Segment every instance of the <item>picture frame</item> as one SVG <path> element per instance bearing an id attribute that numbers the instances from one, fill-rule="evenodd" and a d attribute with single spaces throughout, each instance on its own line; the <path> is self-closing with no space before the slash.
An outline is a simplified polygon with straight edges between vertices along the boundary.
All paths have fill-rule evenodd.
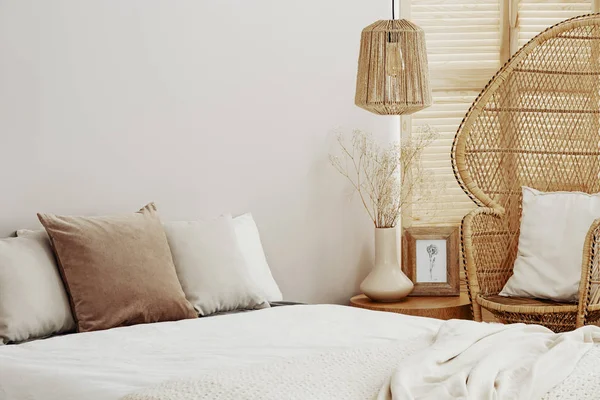
<path id="1" fill-rule="evenodd" d="M 409 296 L 460 296 L 459 245 L 459 229 L 455 226 L 441 226 L 439 227 L 417 227 L 405 229 L 402 236 L 402 270 L 414 284 L 414 289 Z"/>

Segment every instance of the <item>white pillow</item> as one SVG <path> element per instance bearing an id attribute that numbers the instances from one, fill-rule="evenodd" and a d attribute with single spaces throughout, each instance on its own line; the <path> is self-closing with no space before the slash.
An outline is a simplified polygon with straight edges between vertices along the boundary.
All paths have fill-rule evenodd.
<path id="1" fill-rule="evenodd" d="M 522 215 L 517 257 L 515 262 L 513 275 L 500 293 L 501 296 L 539 298 L 567 302 L 577 301 L 580 280 L 585 237 L 594 220 L 600 217 L 600 193 L 591 195 L 578 192 L 555 192 L 545 193 L 523 186 Z"/>
<path id="2" fill-rule="evenodd" d="M 271 302 L 283 300 L 282 293 L 273 277 L 264 252 L 257 226 L 251 214 L 247 213 L 233 219 L 234 228 L 241 251 L 246 261 L 249 273 L 254 282 L 264 293 L 267 300 Z"/>
<path id="3" fill-rule="evenodd" d="M 31 339 L 49 336 L 53 334 L 73 331 L 75 326 L 67 295 L 58 270 L 48 237 L 44 235 L 36 234 L 27 237 L 0 239 L 0 343 L 19 342 Z"/>
<path id="4" fill-rule="evenodd" d="M 185 222 L 165 222 L 164 226 L 178 276 L 186 297 L 195 308 L 200 315 L 204 316 L 220 312 L 242 309 L 251 309 L 264 308 L 270 306 L 264 294 L 255 284 L 248 271 L 247 266 L 238 244 L 231 216 L 224 216 L 210 220 Z"/>

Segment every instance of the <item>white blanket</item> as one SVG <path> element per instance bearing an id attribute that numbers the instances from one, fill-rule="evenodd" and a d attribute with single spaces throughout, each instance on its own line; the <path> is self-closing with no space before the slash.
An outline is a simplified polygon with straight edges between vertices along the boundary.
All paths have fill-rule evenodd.
<path id="1" fill-rule="evenodd" d="M 171 322 L 138 325 L 101 331 L 66 335 L 17 345 L 0 346 L 0 400 L 117 400 L 130 393 L 155 386 L 167 381 L 208 375 L 216 371 L 242 370 L 320 354 L 343 352 L 347 350 L 376 347 L 395 342 L 417 349 L 427 345 L 438 329 L 441 321 L 334 305 L 307 305 L 278 307 L 242 313 Z M 391 368 L 385 371 L 379 386 L 390 372 Z M 417 339 L 418 345 L 412 344 Z"/>
<path id="2" fill-rule="evenodd" d="M 422 348 L 422 341 L 399 341 L 377 346 L 364 347 L 346 350 L 337 350 L 306 357 L 294 357 L 282 362 L 257 366 L 212 371 L 191 379 L 175 380 L 125 396 L 122 400 L 306 400 L 362 400 L 373 399 L 383 383 L 399 360 Z"/>
<path id="3" fill-rule="evenodd" d="M 557 335 L 540 326 L 485 324 L 461 321 L 449 321 L 425 342 L 420 340 L 387 342 L 382 345 L 323 353 L 315 356 L 291 358 L 283 362 L 250 367 L 217 370 L 188 379 L 172 381 L 128 395 L 122 400 L 197 400 L 201 399 L 238 400 L 361 400 L 377 398 L 388 399 L 393 395 L 393 399 L 500 399 L 561 399 L 597 399 L 600 377 L 597 370 L 589 366 L 598 364 L 598 346 L 584 356 L 590 359 L 576 370 L 565 383 L 551 389 L 568 376 L 585 353 L 599 337 L 600 328 L 588 327 L 566 334 Z M 390 380 L 390 374 L 399 366 Z"/>
<path id="4" fill-rule="evenodd" d="M 578 400 L 597 398 L 598 377 L 588 368 L 584 377 L 580 370 L 568 385 L 561 385 L 547 393 L 569 375 L 583 356 L 599 338 L 600 328 L 588 327 L 570 333 L 558 335 L 540 326 L 485 324 L 461 321 L 450 321 L 443 324 L 435 336 L 431 336 L 427 344 L 420 340 L 387 342 L 382 345 L 330 352 L 308 357 L 295 357 L 282 362 L 251 367 L 217 370 L 188 379 L 172 381 L 125 396 L 124 400 L 194 400 L 205 399 L 234 400 L 334 400 L 362 400 L 376 398 L 382 399 L 420 399 L 528 399 L 565 399 L 565 393 Z M 589 362 L 598 358 L 598 351 Z M 390 380 L 390 373 L 399 366 Z M 577 387 L 575 398 L 571 395 Z"/>
<path id="5" fill-rule="evenodd" d="M 377 400 L 443 399 L 474 399 L 478 400 L 511 399 L 539 399 L 570 375 L 579 361 L 594 343 L 600 343 L 600 327 L 588 326 L 568 333 L 556 334 L 541 326 L 518 324 L 511 325 L 491 324 L 475 324 L 463 321 L 453 320 L 443 324 L 430 347 L 404 359 L 383 386 Z"/>

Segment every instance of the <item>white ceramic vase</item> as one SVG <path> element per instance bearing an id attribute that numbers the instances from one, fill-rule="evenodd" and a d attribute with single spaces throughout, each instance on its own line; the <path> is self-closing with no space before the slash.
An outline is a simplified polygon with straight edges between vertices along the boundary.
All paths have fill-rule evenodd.
<path id="1" fill-rule="evenodd" d="M 397 232 L 397 228 L 375 228 L 375 261 L 373 269 L 360 286 L 361 291 L 373 301 L 386 302 L 391 302 L 398 301 L 404 298 L 413 290 L 414 286 L 411 280 L 402 272 L 399 260 L 399 252 Z"/>

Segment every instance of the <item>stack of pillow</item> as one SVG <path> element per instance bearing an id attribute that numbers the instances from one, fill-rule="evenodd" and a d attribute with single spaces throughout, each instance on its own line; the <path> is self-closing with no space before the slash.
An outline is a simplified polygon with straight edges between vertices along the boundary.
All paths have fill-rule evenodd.
<path id="1" fill-rule="evenodd" d="M 235 218 L 227 215 L 204 221 L 161 223 L 155 205 L 149 204 L 138 212 L 130 215 L 103 217 L 78 217 L 37 214 L 46 231 L 17 231 L 17 238 L 0 239 L 0 343 L 14 343 L 73 331 L 84 332 L 136 324 L 186 319 L 228 311 L 269 307 L 269 302 L 282 300 L 282 295 L 272 276 L 264 254 L 255 222 L 249 213 Z"/>

